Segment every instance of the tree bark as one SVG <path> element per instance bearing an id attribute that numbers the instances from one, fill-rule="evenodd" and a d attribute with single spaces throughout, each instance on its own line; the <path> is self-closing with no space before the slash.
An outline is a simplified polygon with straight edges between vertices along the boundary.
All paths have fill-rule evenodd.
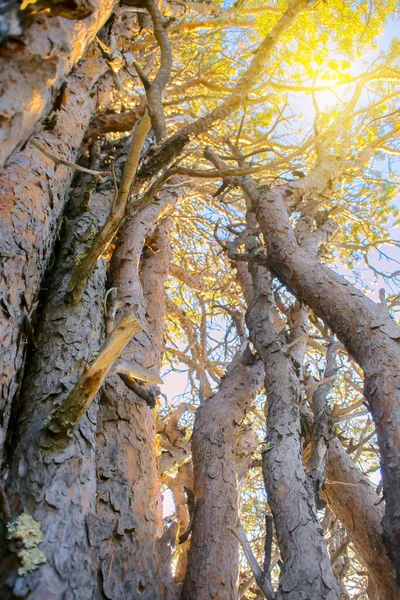
<path id="1" fill-rule="evenodd" d="M 398 596 L 398 590 L 395 580 L 392 566 L 383 543 L 381 521 L 384 513 L 383 504 L 366 477 L 360 472 L 337 438 L 333 438 L 329 443 L 326 467 L 328 481 L 325 486 L 324 494 L 331 509 L 347 530 L 350 539 L 358 555 L 368 572 L 368 578 L 374 584 L 370 587 L 369 596 L 370 600 L 396 600 Z"/>
<path id="2" fill-rule="evenodd" d="M 285 206 L 285 198 L 289 198 L 291 203 L 316 189 L 320 191 L 329 186 L 329 168 L 325 174 L 317 170 L 309 176 L 311 180 L 303 179 L 301 184 L 288 184 L 260 194 L 251 182 L 243 182 L 246 193 L 250 195 L 266 242 L 269 266 L 284 284 L 300 299 L 305 301 L 327 324 L 345 346 L 349 353 L 364 370 L 364 391 L 375 421 L 382 463 L 382 474 L 386 505 L 383 527 L 386 546 L 397 573 L 397 580 L 400 585 L 400 511 L 399 507 L 400 485 L 400 375 L 398 367 L 400 359 L 400 329 L 391 318 L 387 310 L 373 302 L 360 291 L 302 249 L 297 242 Z"/>
<path id="3" fill-rule="evenodd" d="M 238 583 L 239 549 L 237 539 L 229 532 L 228 527 L 236 527 L 238 519 L 238 493 L 236 443 L 241 423 L 255 395 L 262 388 L 264 371 L 261 361 L 253 365 L 238 364 L 223 380 L 220 389 L 196 411 L 192 442 L 194 477 L 194 516 L 186 575 L 182 595 L 182 600 L 233 600 L 238 597 Z"/>
<path id="4" fill-rule="evenodd" d="M 326 545 L 317 516 L 314 491 L 303 465 L 300 414 L 300 380 L 306 345 L 303 332 L 307 331 L 308 315 L 299 302 L 292 309 L 292 335 L 297 341 L 292 349 L 286 348 L 287 336 L 279 333 L 274 323 L 273 314 L 274 305 L 271 274 L 265 266 L 249 262 L 248 270 L 239 262 L 238 278 L 242 285 L 248 306 L 246 321 L 252 341 L 264 364 L 267 399 L 267 429 L 266 444 L 262 457 L 262 467 L 265 486 L 277 533 L 279 547 L 283 563 L 276 598 L 280 600 L 301 597 L 338 599 L 338 592 L 331 566 Z M 246 251 L 249 256 L 256 251 L 259 243 L 256 235 L 257 223 L 253 209 L 253 187 L 249 186 L 245 191 L 247 209 L 246 220 L 247 224 Z M 208 153 L 212 161 L 219 167 L 221 160 Z"/>
<path id="5" fill-rule="evenodd" d="M 115 4 L 113 0 L 93 0 L 94 13 L 84 20 L 74 21 L 58 17 L 50 17 L 45 13 L 35 15 L 31 24 L 24 32 L 23 38 L 17 41 L 9 39 L 0 47 L 0 96 L 0 112 L 2 116 L 0 127 L 0 167 L 4 165 L 14 150 L 20 148 L 32 132 L 36 124 L 50 109 L 65 78 L 81 58 L 92 40 L 110 15 Z"/>
<path id="6" fill-rule="evenodd" d="M 266 448 L 263 454 L 263 473 L 269 503 L 274 519 L 283 564 L 276 599 L 317 598 L 334 600 L 339 598 L 325 542 L 320 527 L 316 511 L 313 488 L 304 470 L 302 459 L 302 445 L 300 433 L 299 402 L 300 398 L 299 367 L 285 352 L 274 326 L 269 317 L 268 297 L 262 289 L 256 294 L 252 305 L 247 314 L 246 318 L 252 340 L 263 361 L 265 369 L 265 387 L 267 391 L 268 410 Z"/>
<path id="7" fill-rule="evenodd" d="M 56 165 L 35 147 L 29 145 L 22 151 L 14 154 L 9 165 L 0 175 L 0 207 L 3 215 L 0 224 L 0 288 L 2 316 L 0 322 L 0 344 L 2 348 L 0 356 L 0 456 L 3 449 L 13 398 L 18 391 L 22 374 L 21 370 L 27 342 L 24 324 L 28 319 L 28 326 L 35 310 L 41 279 L 49 262 L 59 227 L 59 219 L 64 207 L 66 192 L 74 173 L 70 168 L 60 165 Z M 107 69 L 107 64 L 99 58 L 97 50 L 93 49 L 74 75 L 68 79 L 68 96 L 63 109 L 57 113 L 56 123 L 52 131 L 43 130 L 37 140 L 55 155 L 66 158 L 74 162 L 84 134 L 95 107 L 96 100 L 92 93 L 93 87 Z"/>
<path id="8" fill-rule="evenodd" d="M 97 475 L 98 481 L 96 514 L 89 526 L 89 535 L 98 548 L 100 579 L 96 597 L 102 598 L 134 600 L 153 600 L 166 597 L 167 592 L 161 565 L 163 525 L 160 489 L 156 453 L 156 432 L 153 413 L 142 398 L 130 390 L 114 376 L 106 383 L 102 395 L 97 432 Z M 179 190 L 163 191 L 158 198 L 128 221 L 120 235 L 111 266 L 111 287 L 116 287 L 121 311 L 132 308 L 145 328 L 126 349 L 141 366 L 155 366 L 159 370 L 163 346 L 164 284 L 169 262 L 168 240 L 165 233 L 157 238 L 158 250 L 142 260 L 142 278 L 139 269 L 145 240 L 153 233 L 159 216 L 163 210 L 177 201 Z"/>
<path id="9" fill-rule="evenodd" d="M 76 596 L 78 589 L 80 600 L 92 600 L 95 583 L 96 563 L 87 535 L 88 516 L 95 511 L 96 474 L 95 469 L 95 438 L 97 403 L 93 402 L 88 412 L 70 438 L 54 439 L 45 428 L 46 419 L 57 401 L 62 402 L 77 382 L 85 365 L 100 345 L 103 329 L 102 301 L 104 294 L 106 271 L 105 261 L 100 261 L 79 305 L 73 308 L 63 303 L 73 261 L 85 248 L 85 239 L 95 219 L 96 228 L 102 225 L 108 214 L 112 198 L 112 191 L 94 193 L 90 209 L 82 213 L 80 205 L 87 185 L 87 176 L 83 176 L 83 185 L 72 189 L 70 199 L 72 205 L 54 270 L 48 283 L 49 291 L 36 338 L 37 348 L 28 364 L 17 415 L 18 422 L 17 435 L 11 444 L 12 453 L 6 490 L 14 517 L 24 510 L 40 523 L 44 537 L 40 547 L 47 559 L 46 563 L 27 575 L 17 576 L 13 567 L 16 563 L 10 557 L 2 562 L 3 574 L 2 598 L 21 597 L 37 600 L 45 598 L 59 599 Z"/>

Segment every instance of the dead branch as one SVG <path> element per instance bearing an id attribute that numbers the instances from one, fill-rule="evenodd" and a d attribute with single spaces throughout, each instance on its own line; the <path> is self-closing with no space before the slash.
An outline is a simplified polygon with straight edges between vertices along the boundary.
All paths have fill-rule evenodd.
<path id="1" fill-rule="evenodd" d="M 86 368 L 66 400 L 49 415 L 46 425 L 47 429 L 54 434 L 61 435 L 69 435 L 87 411 L 94 397 L 100 388 L 113 366 L 132 337 L 143 329 L 134 314 L 127 314 L 121 320 L 104 343 L 96 359 Z"/>
<path id="2" fill-rule="evenodd" d="M 41 144 L 37 140 L 31 139 L 30 143 L 47 157 L 51 160 L 56 164 L 63 165 L 82 172 L 96 176 L 100 176 L 107 175 L 111 174 L 111 171 L 98 171 L 86 168 L 77 164 L 61 158 L 55 155 L 50 152 Z"/>
<path id="3" fill-rule="evenodd" d="M 88 279 L 90 276 L 97 261 L 106 250 L 114 238 L 124 220 L 127 206 L 131 191 L 135 178 L 141 151 L 143 144 L 150 129 L 150 119 L 148 115 L 144 115 L 134 131 L 117 196 L 112 208 L 109 218 L 93 241 L 91 245 L 84 254 L 80 256 L 80 260 L 76 263 L 72 272 L 65 301 L 75 305 L 80 301 Z"/>

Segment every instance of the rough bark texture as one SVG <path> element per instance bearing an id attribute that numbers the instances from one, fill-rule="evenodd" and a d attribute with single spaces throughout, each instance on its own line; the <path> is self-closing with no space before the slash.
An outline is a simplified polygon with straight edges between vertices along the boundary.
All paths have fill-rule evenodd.
<path id="1" fill-rule="evenodd" d="M 197 410 L 194 426 L 192 445 L 194 476 L 194 516 L 188 562 L 182 597 L 183 600 L 233 600 L 238 597 L 238 583 L 239 551 L 237 539 L 228 531 L 228 527 L 236 527 L 238 519 L 238 500 L 237 457 L 235 451 L 240 425 L 255 395 L 262 388 L 264 371 L 261 361 L 252 366 L 240 364 L 233 368 L 225 377 L 218 392 L 208 400 Z"/>
<path id="2" fill-rule="evenodd" d="M 111 378 L 103 390 L 97 432 L 97 476 L 98 480 L 97 499 L 97 512 L 89 526 L 89 536 L 98 549 L 100 577 L 97 597 L 132 600 L 153 600 L 164 597 L 166 592 L 159 562 L 161 551 L 163 528 L 161 501 L 156 455 L 156 433 L 153 413 L 142 398 L 130 390 L 117 378 Z M 142 262 L 142 280 L 139 275 L 139 266 L 145 240 L 153 230 L 162 209 L 176 202 L 178 195 L 176 191 L 161 193 L 160 198 L 128 221 L 121 233 L 111 266 L 111 287 L 115 287 L 124 307 L 134 311 L 145 328 L 127 348 L 134 360 L 144 367 L 155 365 L 159 368 L 163 346 L 164 285 L 169 259 L 167 240 L 158 238 L 159 250 Z"/>
<path id="3" fill-rule="evenodd" d="M 367 569 L 369 580 L 373 585 L 369 586 L 369 600 L 396 600 L 399 595 L 394 576 L 393 569 L 383 543 L 381 521 L 384 511 L 380 499 L 365 476 L 358 469 L 337 438 L 333 438 L 329 443 L 326 467 L 328 481 L 324 493 L 331 509 L 345 527 L 349 537 L 360 559 Z"/>
<path id="4" fill-rule="evenodd" d="M 321 190 L 328 186 L 326 175 L 317 169 L 308 182 L 304 178 L 300 185 L 286 185 L 262 194 L 248 186 L 248 192 L 252 195 L 257 217 L 267 245 L 268 263 L 275 273 L 299 299 L 304 300 L 330 327 L 364 371 L 364 391 L 375 421 L 382 462 L 382 476 L 385 493 L 386 507 L 383 525 L 386 543 L 400 583 L 400 462 L 400 373 L 398 367 L 400 359 L 400 328 L 394 323 L 389 314 L 382 306 L 374 303 L 360 291 L 303 250 L 297 242 L 285 206 L 285 199 L 300 196 L 304 193 L 310 194 L 315 188 Z"/>
<path id="5" fill-rule="evenodd" d="M 71 169 L 60 165 L 56 165 L 33 146 L 28 145 L 25 150 L 14 154 L 9 165 L 0 175 L 0 208 L 2 215 L 0 226 L 0 291 L 1 301 L 0 344 L 2 348 L 0 352 L 0 453 L 1 456 L 13 398 L 18 391 L 27 340 L 23 325 L 26 319 L 30 320 L 34 311 L 40 282 L 48 263 L 59 226 L 59 218 L 64 206 L 67 189 L 73 174 Z M 68 80 L 68 95 L 65 105 L 58 113 L 53 131 L 43 131 L 37 139 L 55 155 L 74 161 L 85 131 L 95 106 L 95 100 L 91 92 L 95 83 L 107 68 L 106 62 L 98 58 L 98 52 L 91 52 L 82 65 Z"/>
<path id="6" fill-rule="evenodd" d="M 297 365 L 285 353 L 274 326 L 269 319 L 268 300 L 264 294 L 259 294 L 248 313 L 247 320 L 252 340 L 264 363 L 266 375 L 265 380 L 268 403 L 268 411 L 266 449 L 263 455 L 263 472 L 269 504 L 273 514 L 283 564 L 276 599 L 317 598 L 335 600 L 338 595 L 325 543 L 317 517 L 312 485 L 306 475 L 302 464 L 299 407 L 300 391 Z"/>
<path id="7" fill-rule="evenodd" d="M 39 522 L 44 535 L 40 548 L 46 556 L 47 563 L 26 576 L 18 577 L 12 567 L 15 563 L 9 555 L 2 563 L 3 571 L 2 599 L 12 597 L 11 587 L 15 596 L 38 600 L 49 599 L 75 598 L 81 600 L 92 600 L 96 578 L 95 563 L 87 535 L 87 522 L 89 515 L 95 511 L 96 478 L 94 449 L 97 406 L 94 402 L 70 439 L 58 440 L 51 438 L 45 429 L 45 420 L 56 402 L 62 402 L 76 383 L 86 363 L 90 361 L 92 353 L 98 349 L 103 331 L 102 301 L 104 296 L 106 266 L 104 261 L 99 262 L 80 304 L 73 308 L 63 302 L 72 262 L 85 248 L 85 238 L 93 225 L 100 226 L 108 214 L 112 198 L 112 192 L 97 192 L 93 198 L 90 210 L 81 213 L 79 209 L 87 183 L 86 175 L 83 185 L 73 189 L 70 197 L 71 209 L 52 276 L 48 282 L 49 290 L 37 334 L 37 346 L 27 367 L 17 415 L 18 419 L 17 437 L 13 440 L 7 491 L 14 518 L 24 509 Z"/>
<path id="8" fill-rule="evenodd" d="M 94 13 L 84 20 L 74 21 L 56 17 L 50 17 L 45 13 L 35 15 L 19 41 L 9 39 L 0 47 L 0 117 L 0 166 L 3 166 L 13 151 L 21 146 L 32 132 L 36 124 L 48 111 L 67 75 L 83 55 L 89 44 L 110 15 L 114 5 L 113 0 L 93 0 Z"/>
<path id="9" fill-rule="evenodd" d="M 274 324 L 273 313 L 274 306 L 271 273 L 263 266 L 249 262 L 250 282 L 243 265 L 238 272 L 239 280 L 243 286 L 248 308 L 246 319 L 252 341 L 264 364 L 265 372 L 265 386 L 267 394 L 267 436 L 262 461 L 263 474 L 268 500 L 273 516 L 283 563 L 276 599 L 327 598 L 333 600 L 339 597 L 322 531 L 317 516 L 313 487 L 305 472 L 302 457 L 302 447 L 299 403 L 300 399 L 300 379 L 306 346 L 304 336 L 308 321 L 307 310 L 297 302 L 292 310 L 292 337 L 298 342 L 290 348 L 285 347 L 288 341 L 284 333 L 280 334 Z M 247 225 L 246 252 L 250 254 L 257 250 L 259 242 L 256 235 L 257 221 L 252 210 L 254 189 L 250 186 L 245 188 L 247 209 Z"/>
<path id="10" fill-rule="evenodd" d="M 318 386 L 312 395 L 311 402 L 312 408 L 314 415 L 314 422 L 311 441 L 311 454 L 307 464 L 308 475 L 313 485 L 317 499 L 320 490 L 324 483 L 326 478 L 326 459 L 328 448 L 328 443 L 332 436 L 332 423 L 330 415 L 330 411 L 327 401 L 327 397 L 332 389 L 337 368 L 336 363 L 336 345 L 333 339 L 327 349 L 325 369 L 323 378 L 328 380 Z"/>

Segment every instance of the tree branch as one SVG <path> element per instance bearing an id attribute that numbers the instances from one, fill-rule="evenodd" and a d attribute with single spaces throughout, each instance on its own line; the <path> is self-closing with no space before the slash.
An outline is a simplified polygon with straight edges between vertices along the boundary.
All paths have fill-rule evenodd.
<path id="1" fill-rule="evenodd" d="M 29 140 L 30 144 L 36 148 L 56 164 L 58 164 L 66 166 L 84 173 L 90 174 L 96 176 L 100 176 L 107 175 L 111 174 L 111 171 L 98 171 L 86 168 L 82 166 L 77 164 L 58 157 L 50 152 L 41 144 L 35 139 Z"/>
<path id="2" fill-rule="evenodd" d="M 80 301 L 88 279 L 92 272 L 97 261 L 109 246 L 124 220 L 126 214 L 126 210 L 131 191 L 135 178 L 141 151 L 144 142 L 150 129 L 150 118 L 145 114 L 134 131 L 123 173 L 122 179 L 115 202 L 113 204 L 109 218 L 84 254 L 79 256 L 72 272 L 65 301 L 75 305 Z"/>
<path id="3" fill-rule="evenodd" d="M 86 368 L 77 383 L 64 402 L 50 413 L 45 427 L 52 433 L 59 435 L 70 435 L 71 431 L 75 428 L 89 408 L 91 403 L 110 371 L 113 365 L 133 336 L 143 329 L 134 314 L 126 314 L 114 329 L 104 343 L 97 357 L 91 365 Z"/>
<path id="4" fill-rule="evenodd" d="M 309 0 L 293 0 L 286 11 L 263 41 L 256 52 L 248 68 L 240 78 L 229 96 L 221 102 L 221 104 L 204 116 L 189 124 L 167 139 L 149 161 L 140 169 L 139 178 L 146 178 L 157 172 L 165 165 L 178 156 L 191 139 L 209 130 L 214 123 L 225 119 L 244 102 L 250 90 L 258 79 L 277 42 L 294 21 L 299 13 L 309 4 Z"/>
<path id="5" fill-rule="evenodd" d="M 253 552 L 242 525 L 238 527 L 228 527 L 228 529 L 238 540 L 242 546 L 245 555 L 258 586 L 268 600 L 273 600 L 275 596 L 271 583 L 265 572 L 261 569 Z"/>

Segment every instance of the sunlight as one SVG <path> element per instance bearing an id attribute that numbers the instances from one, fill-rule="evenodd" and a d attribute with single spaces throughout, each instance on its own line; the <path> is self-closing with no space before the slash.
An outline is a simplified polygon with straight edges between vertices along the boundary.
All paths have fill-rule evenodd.
<path id="1" fill-rule="evenodd" d="M 336 105 L 343 94 L 346 86 L 341 85 L 341 81 L 339 77 L 334 78 L 328 78 L 322 75 L 316 77 L 314 81 L 315 88 L 327 88 L 320 91 L 316 91 L 315 96 L 317 103 L 321 110 L 327 110 L 331 109 Z"/>
<path id="2" fill-rule="evenodd" d="M 338 96 L 341 96 L 335 91 L 337 90 L 333 91 L 333 87 L 337 86 L 337 81 L 332 83 L 332 89 L 328 89 L 323 91 L 319 91 L 315 93 L 316 100 L 319 107 L 323 110 L 332 109 L 337 103 L 339 101 Z M 325 81 L 321 81 L 316 83 L 317 86 L 324 86 L 331 84 Z"/>

